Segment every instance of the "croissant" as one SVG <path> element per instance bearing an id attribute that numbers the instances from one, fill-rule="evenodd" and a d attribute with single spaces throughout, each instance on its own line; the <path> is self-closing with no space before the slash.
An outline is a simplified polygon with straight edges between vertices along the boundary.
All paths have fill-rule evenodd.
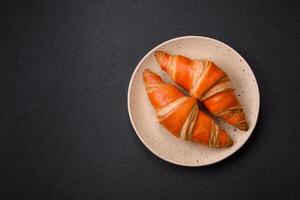
<path id="1" fill-rule="evenodd" d="M 190 95 L 198 99 L 203 103 L 207 110 L 216 116 L 222 118 L 230 124 L 244 131 L 248 130 L 248 126 L 243 109 L 235 94 L 234 89 L 230 85 L 230 81 L 226 73 L 223 71 L 211 61 L 206 59 L 196 60 L 192 60 L 181 55 L 169 55 L 168 53 L 161 51 L 157 51 L 155 55 L 159 64 L 163 70 L 167 72 L 176 83 L 189 91 Z"/>
<path id="2" fill-rule="evenodd" d="M 231 146 L 233 142 L 229 135 L 222 129 L 206 114 L 200 111 L 198 107 L 197 100 L 193 97 L 185 96 L 178 88 L 171 84 L 164 83 L 161 77 L 147 69 L 143 73 L 143 77 L 149 99 L 155 109 L 159 123 L 163 126 L 170 132 L 177 137 L 184 140 L 189 140 L 218 148 Z"/>

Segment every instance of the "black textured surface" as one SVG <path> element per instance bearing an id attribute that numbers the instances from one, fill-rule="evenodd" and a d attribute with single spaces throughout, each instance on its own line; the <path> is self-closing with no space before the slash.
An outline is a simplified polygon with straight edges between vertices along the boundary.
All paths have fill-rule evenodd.
<path id="1" fill-rule="evenodd" d="M 300 7 L 296 1 L 178 1 L 77 1 L 1 1 L 0 62 L 0 199 L 192 199 L 298 199 L 300 188 L 300 153 L 299 148 L 300 136 L 300 84 L 298 78 L 300 72 L 299 59 L 299 13 Z M 260 115 L 257 126 L 248 143 L 236 154 L 222 162 L 211 166 L 198 168 L 186 168 L 169 164 L 153 155 L 143 145 L 136 136 L 129 121 L 127 110 L 127 89 L 131 75 L 138 61 L 153 47 L 166 40 L 182 35 L 203 35 L 221 40 L 235 48 L 251 65 L 259 84 L 261 95 L 261 104 Z"/>

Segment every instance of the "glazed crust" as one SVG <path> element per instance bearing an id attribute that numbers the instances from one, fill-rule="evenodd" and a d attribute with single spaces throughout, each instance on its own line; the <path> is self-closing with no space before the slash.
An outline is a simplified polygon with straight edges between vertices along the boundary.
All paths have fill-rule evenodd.
<path id="1" fill-rule="evenodd" d="M 231 88 L 229 79 L 226 73 L 219 68 L 216 64 L 209 60 L 204 59 L 200 60 L 193 60 L 181 55 L 169 55 L 168 53 L 161 51 L 157 51 L 155 55 L 159 64 L 163 70 L 167 72 L 176 83 L 189 91 L 190 95 L 200 100 L 211 113 L 225 120 L 230 124 L 244 131 L 248 130 L 248 124 L 245 118 L 245 114 L 237 98 L 233 89 Z"/>
<path id="2" fill-rule="evenodd" d="M 232 145 L 232 141 L 229 135 L 222 129 L 207 115 L 199 110 L 196 98 L 185 96 L 178 88 L 173 85 L 164 83 L 158 75 L 148 70 L 144 70 L 143 77 L 149 99 L 156 111 L 159 123 L 175 136 L 185 140 L 190 140 L 199 143 L 209 145 L 216 148 L 223 147 L 227 147 Z"/>

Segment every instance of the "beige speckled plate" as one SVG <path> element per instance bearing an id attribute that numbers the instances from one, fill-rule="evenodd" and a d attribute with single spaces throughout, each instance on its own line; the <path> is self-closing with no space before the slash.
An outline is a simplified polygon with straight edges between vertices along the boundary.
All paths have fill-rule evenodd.
<path id="1" fill-rule="evenodd" d="M 240 54 L 226 44 L 211 38 L 196 36 L 186 36 L 169 40 L 157 46 L 144 56 L 137 66 L 131 78 L 128 90 L 128 109 L 131 122 L 137 135 L 146 147 L 153 153 L 162 159 L 177 165 L 188 166 L 202 166 L 215 163 L 224 159 L 236 152 L 249 138 L 256 124 L 258 116 L 260 99 L 258 85 L 255 77 L 250 67 Z M 161 70 L 155 58 L 154 53 L 158 49 L 163 50 L 172 54 L 181 54 L 193 58 L 204 58 L 211 59 L 227 73 L 231 79 L 232 85 L 235 89 L 239 99 L 244 108 L 250 128 L 247 132 L 240 131 L 226 124 L 222 120 L 218 123 L 221 127 L 225 128 L 232 137 L 234 141 L 234 145 L 230 148 L 216 149 L 203 145 L 185 141 L 179 139 L 170 134 L 157 122 L 155 112 L 150 103 L 147 96 L 142 77 L 142 73 L 144 69 L 148 68 L 161 75 L 164 80 L 168 82 L 172 82 L 168 76 Z"/>

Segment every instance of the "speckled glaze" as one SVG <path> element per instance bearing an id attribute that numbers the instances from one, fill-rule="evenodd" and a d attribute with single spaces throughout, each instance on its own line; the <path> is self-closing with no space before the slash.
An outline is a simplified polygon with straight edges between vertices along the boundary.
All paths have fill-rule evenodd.
<path id="1" fill-rule="evenodd" d="M 129 117 L 137 135 L 145 146 L 153 153 L 162 159 L 175 164 L 185 166 L 202 166 L 215 163 L 224 159 L 236 152 L 249 138 L 256 124 L 258 116 L 260 99 L 258 85 L 255 77 L 250 67 L 243 57 L 233 49 L 227 45 L 217 40 L 205 37 L 197 36 L 186 36 L 169 40 L 159 45 L 153 49 L 140 61 L 131 77 L 128 90 L 128 105 Z M 147 68 L 157 73 L 167 82 L 172 82 L 166 73 L 161 70 L 155 58 L 154 53 L 157 50 L 162 50 L 172 54 L 181 54 L 194 59 L 206 58 L 212 60 L 228 74 L 231 80 L 231 84 L 236 90 L 236 94 L 244 109 L 249 125 L 249 130 L 246 132 L 238 130 L 222 121 L 216 118 L 216 122 L 228 132 L 233 138 L 234 144 L 231 148 L 216 149 L 203 145 L 181 140 L 172 135 L 157 122 L 155 111 L 148 99 L 142 77 L 143 70 Z"/>

